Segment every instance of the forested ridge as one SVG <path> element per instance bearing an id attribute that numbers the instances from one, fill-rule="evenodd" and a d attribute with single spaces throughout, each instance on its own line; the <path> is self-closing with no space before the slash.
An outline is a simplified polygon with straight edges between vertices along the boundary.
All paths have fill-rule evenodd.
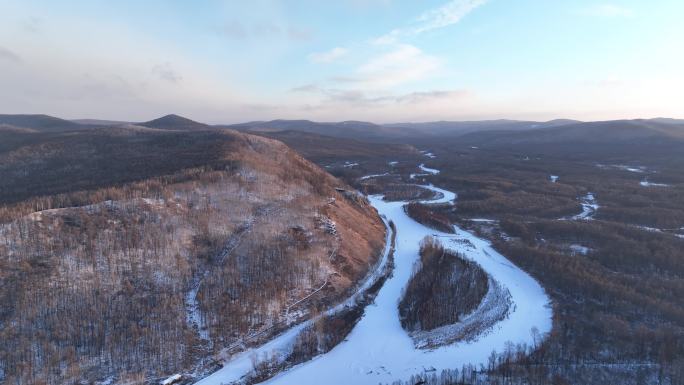
<path id="1" fill-rule="evenodd" d="M 344 298 L 375 263 L 384 244 L 384 226 L 365 199 L 345 191 L 346 186 L 277 141 L 224 130 L 189 132 L 119 128 L 93 133 L 36 134 L 1 152 L 3 178 L 0 213 L 0 377 L 8 384 L 60 384 L 111 378 L 116 382 L 150 381 L 187 370 L 211 371 L 213 355 L 223 349 L 259 341 L 243 337 L 261 332 L 265 338 L 290 321 L 301 319 L 312 311 Z"/>

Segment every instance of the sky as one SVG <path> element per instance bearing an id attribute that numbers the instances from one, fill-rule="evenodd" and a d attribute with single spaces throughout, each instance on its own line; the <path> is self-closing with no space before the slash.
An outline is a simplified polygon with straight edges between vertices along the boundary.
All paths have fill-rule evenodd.
<path id="1" fill-rule="evenodd" d="M 94 118 L 140 122 L 173 112 L 206 123 L 234 123 L 254 120 L 307 119 L 322 121 L 364 120 L 382 123 L 451 120 L 516 119 L 543 120 L 562 118 L 589 120 L 666 117 L 684 118 L 684 1 L 678 0 L 450 0 L 329 0 L 200 0 L 194 1 L 172 0 L 0 0 L 0 113 L 43 113 L 66 118 Z"/>

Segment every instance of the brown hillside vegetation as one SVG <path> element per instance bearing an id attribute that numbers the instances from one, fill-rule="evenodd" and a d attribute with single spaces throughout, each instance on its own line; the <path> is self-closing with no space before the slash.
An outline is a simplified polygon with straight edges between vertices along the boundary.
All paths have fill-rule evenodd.
<path id="1" fill-rule="evenodd" d="M 346 297 L 377 260 L 384 243 L 384 226 L 365 198 L 334 189 L 346 186 L 277 141 L 227 130 L 192 132 L 150 130 L 130 127 L 59 134 L 37 134 L 0 153 L 0 219 L 0 373 L 4 373 L 7 384 L 62 384 L 80 380 L 92 381 L 112 376 L 118 381 L 130 376 L 153 380 L 199 366 L 200 359 L 240 341 L 255 342 L 243 336 L 261 331 L 265 337 L 280 328 L 287 312 L 296 318 Z"/>

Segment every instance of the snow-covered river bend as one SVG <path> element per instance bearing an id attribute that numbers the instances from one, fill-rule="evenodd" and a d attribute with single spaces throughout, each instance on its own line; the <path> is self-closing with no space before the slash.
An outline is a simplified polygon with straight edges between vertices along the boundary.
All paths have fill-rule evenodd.
<path id="1" fill-rule="evenodd" d="M 492 351 L 505 352 L 507 343 L 533 345 L 533 327 L 543 334 L 551 330 L 552 311 L 549 304 L 550 300 L 539 283 L 492 248 L 489 242 L 457 227 L 456 234 L 442 233 L 422 225 L 408 217 L 402 207 L 408 202 L 384 202 L 381 196 L 373 196 L 369 199 L 379 213 L 395 223 L 396 229 L 395 271 L 379 291 L 374 303 L 367 307 L 364 315 L 345 340 L 329 352 L 290 369 L 265 382 L 265 384 L 312 385 L 365 385 L 374 385 L 408 379 L 411 375 L 421 373 L 427 370 L 459 369 L 463 364 L 486 364 Z M 508 317 L 498 322 L 489 330 L 472 342 L 462 342 L 431 350 L 423 350 L 415 348 L 413 341 L 399 323 L 398 305 L 404 288 L 409 281 L 414 263 L 418 260 L 419 243 L 426 236 L 438 236 L 446 247 L 458 251 L 478 263 L 496 281 L 510 292 L 512 304 Z M 244 354 L 241 362 L 239 358 L 226 364 L 224 368 L 198 383 L 202 385 L 214 385 L 227 384 L 241 377 L 247 369 Z M 452 203 L 456 197 L 455 193 L 432 186 L 422 186 L 442 194 L 440 198 L 422 203 Z M 255 350 L 263 352 L 287 342 L 282 336 Z M 296 327 L 284 334 L 295 333 Z"/>

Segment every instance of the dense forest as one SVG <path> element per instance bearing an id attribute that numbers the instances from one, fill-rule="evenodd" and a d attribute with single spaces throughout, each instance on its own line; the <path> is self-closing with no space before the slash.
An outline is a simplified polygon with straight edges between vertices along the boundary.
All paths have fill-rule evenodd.
<path id="1" fill-rule="evenodd" d="M 681 147 L 674 144 L 642 147 L 638 152 L 632 147 L 609 147 L 572 145 L 543 147 L 510 145 L 493 148 L 486 143 L 426 139 L 414 141 L 416 147 L 429 149 L 435 158 L 421 157 L 389 166 L 383 159 L 363 161 L 356 167 L 346 169 L 341 161 L 330 171 L 367 191 L 397 190 L 394 185 L 431 183 L 458 193 L 455 207 L 427 207 L 414 202 L 412 218 L 442 230 L 440 223 L 455 223 L 490 239 L 497 250 L 540 281 L 553 300 L 554 312 L 553 329 L 547 340 L 522 355 L 508 355 L 504 375 L 494 370 L 474 368 L 463 378 L 437 374 L 428 384 L 490 383 L 495 384 L 600 384 L 611 378 L 625 384 L 662 383 L 682 383 L 684 340 L 682 253 L 684 246 L 684 178 L 681 173 L 684 162 Z M 598 207 L 588 220 L 570 219 L 583 211 L 583 198 L 591 192 Z M 441 171 L 438 175 L 422 176 L 416 164 L 423 163 Z M 383 178 L 360 180 L 361 175 L 385 174 Z M 417 195 L 401 194 L 402 199 L 419 199 Z M 426 375 L 411 384 L 419 383 L 432 375 Z"/>
<path id="2" fill-rule="evenodd" d="M 402 326 L 408 331 L 429 330 L 442 326 L 456 323 L 466 314 L 473 311 L 480 303 L 489 289 L 487 275 L 477 264 L 464 258 L 443 247 L 439 241 L 432 237 L 426 237 L 420 244 L 420 260 L 419 265 L 415 267 L 413 275 L 407 286 L 399 306 L 399 313 Z"/>
<path id="3" fill-rule="evenodd" d="M 365 198 L 343 192 L 347 187 L 275 140 L 224 131 L 182 132 L 119 128 L 109 131 L 41 135 L 32 133 L 0 154 L 2 181 L 0 218 L 0 374 L 6 384 L 62 384 L 85 380 L 152 380 L 190 369 L 199 373 L 212 369 L 212 356 L 228 348 L 233 352 L 267 337 L 318 309 L 345 298 L 375 263 L 384 244 L 384 226 Z"/>

